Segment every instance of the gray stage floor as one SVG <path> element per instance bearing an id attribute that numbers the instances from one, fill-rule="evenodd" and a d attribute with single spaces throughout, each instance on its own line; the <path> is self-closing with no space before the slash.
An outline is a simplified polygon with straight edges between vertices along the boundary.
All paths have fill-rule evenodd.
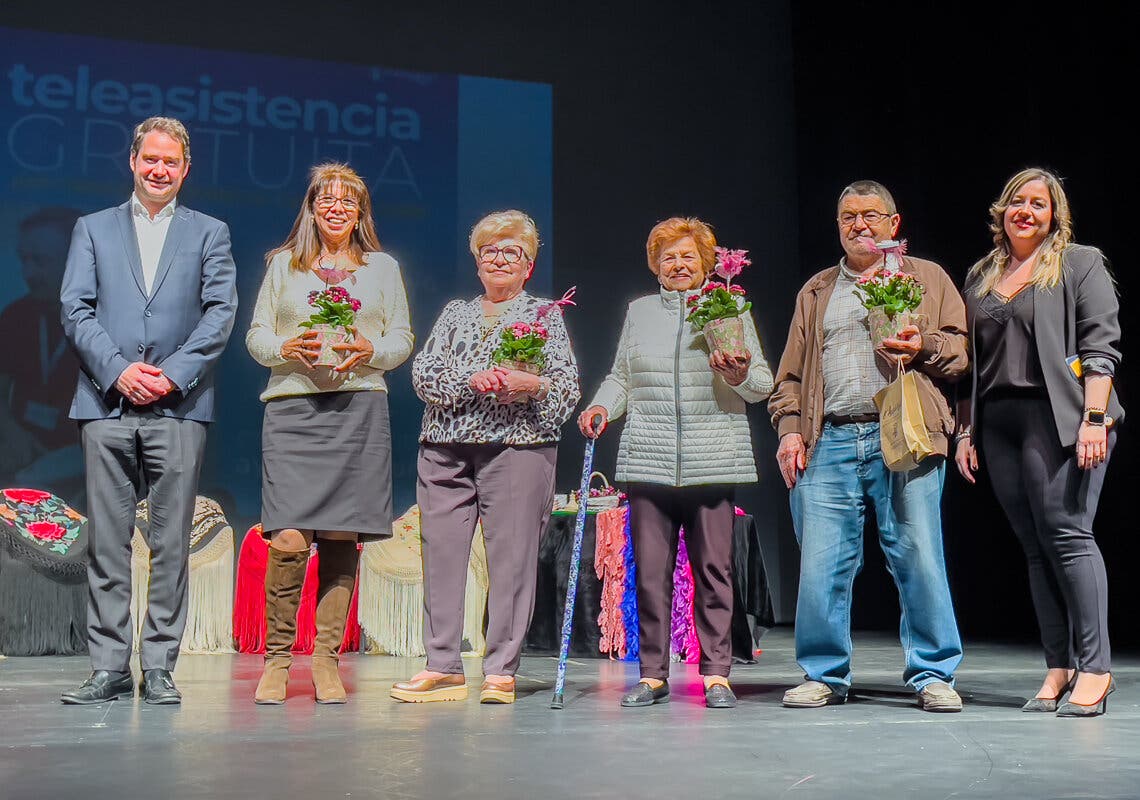
<path id="1" fill-rule="evenodd" d="M 314 705 L 306 658 L 298 659 L 288 702 L 284 707 L 255 707 L 250 700 L 261 666 L 257 656 L 182 656 L 175 674 L 186 698 L 183 707 L 153 707 L 127 700 L 96 707 L 64 707 L 58 693 L 86 676 L 85 658 L 11 658 L 0 662 L 0 798 L 117 798 L 585 798 L 1005 798 L 1140 798 L 1140 658 L 1117 658 L 1118 691 L 1111 696 L 1108 716 L 1090 720 L 1061 719 L 1017 710 L 1041 678 L 1040 658 L 1033 648 L 978 644 L 970 646 L 958 679 L 967 710 L 954 716 L 921 712 L 899 682 L 901 655 L 897 642 L 880 635 L 856 636 L 856 697 L 845 706 L 811 710 L 782 709 L 782 690 L 799 681 L 789 630 L 779 628 L 767 635 L 758 664 L 734 668 L 734 684 L 742 702 L 734 711 L 704 709 L 695 666 L 674 665 L 673 703 L 644 710 L 622 710 L 617 698 L 636 677 L 636 665 L 603 661 L 572 661 L 564 711 L 549 710 L 554 658 L 524 658 L 520 675 L 521 699 L 513 706 L 480 706 L 476 701 L 407 706 L 387 699 L 389 683 L 419 669 L 419 660 L 362 656 L 345 657 L 343 672 L 352 695 L 344 707 Z M 475 659 L 466 666 L 476 689 L 480 666 Z"/>

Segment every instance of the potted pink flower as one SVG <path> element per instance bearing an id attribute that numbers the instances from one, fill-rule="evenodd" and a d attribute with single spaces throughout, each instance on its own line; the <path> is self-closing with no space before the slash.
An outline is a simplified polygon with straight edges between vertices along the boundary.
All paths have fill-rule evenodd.
<path id="1" fill-rule="evenodd" d="M 500 335 L 500 343 L 492 354 L 492 362 L 507 369 L 524 371 L 535 375 L 540 374 L 546 360 L 544 348 L 550 334 L 541 322 L 528 323 L 520 321 L 504 328 Z"/>
<path id="2" fill-rule="evenodd" d="M 572 286 L 561 298 L 538 308 L 534 323 L 519 321 L 508 326 L 500 333 L 500 342 L 492 354 L 492 362 L 507 369 L 519 370 L 536 375 L 540 374 L 546 362 L 544 348 L 550 334 L 543 321 L 554 309 L 576 304 L 572 300 L 577 288 Z"/>
<path id="3" fill-rule="evenodd" d="M 348 329 L 355 323 L 355 316 L 361 307 L 361 301 L 352 297 L 342 286 L 331 286 L 319 291 L 315 290 L 309 293 L 308 303 L 317 309 L 309 318 L 301 323 L 301 327 L 317 332 L 321 348 L 320 356 L 313 362 L 315 366 L 338 367 L 346 355 L 334 349 L 334 345 L 342 344 L 348 341 L 351 335 Z"/>
<path id="4" fill-rule="evenodd" d="M 733 250 L 717 246 L 715 274 L 725 279 L 724 283 L 707 281 L 698 295 L 690 296 L 686 302 L 689 312 L 686 318 L 697 331 L 703 332 L 710 351 L 720 350 L 725 353 L 741 354 L 746 350 L 741 316 L 749 311 L 752 304 L 744 299 L 745 292 L 741 287 L 732 285 L 732 279 L 739 275 L 752 262 L 747 257 L 747 250 Z"/>
<path id="5" fill-rule="evenodd" d="M 922 329 L 925 325 L 925 315 L 914 313 L 923 298 L 924 288 L 916 276 L 902 271 L 901 257 L 906 253 L 906 240 L 871 243 L 884 254 L 884 265 L 869 276 L 857 278 L 855 290 L 863 306 L 868 309 L 868 325 L 873 344 L 877 349 L 885 339 L 896 338 L 905 326 L 914 325 Z"/>

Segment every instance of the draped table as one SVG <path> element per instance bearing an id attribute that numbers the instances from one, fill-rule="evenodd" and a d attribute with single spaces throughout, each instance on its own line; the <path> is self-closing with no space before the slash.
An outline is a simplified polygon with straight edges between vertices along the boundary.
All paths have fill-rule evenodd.
<path id="1" fill-rule="evenodd" d="M 635 572 L 629 528 L 629 509 L 624 505 L 616 509 L 587 512 L 570 653 L 574 657 L 599 657 L 603 655 L 622 660 L 637 660 L 638 644 Z M 753 517 L 738 510 L 734 521 L 733 544 L 734 600 L 731 634 L 734 660 L 751 663 L 760 635 L 775 624 L 757 529 Z M 525 644 L 528 653 L 552 653 L 558 650 L 576 515 L 574 511 L 555 511 L 540 542 L 535 611 Z M 673 618 L 671 650 L 675 659 L 695 663 L 700 656 L 692 620 L 692 577 L 682 532 L 674 578 Z"/>

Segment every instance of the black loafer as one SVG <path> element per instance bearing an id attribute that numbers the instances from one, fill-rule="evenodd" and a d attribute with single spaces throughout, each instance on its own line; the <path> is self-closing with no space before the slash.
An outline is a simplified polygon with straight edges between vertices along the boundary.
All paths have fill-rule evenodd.
<path id="1" fill-rule="evenodd" d="M 639 682 L 631 691 L 621 698 L 621 707 L 642 707 L 669 702 L 669 688 L 667 682 L 656 688 L 650 687 L 647 683 Z"/>
<path id="2" fill-rule="evenodd" d="M 143 671 L 143 680 L 140 686 L 140 696 L 147 704 L 164 705 L 180 704 L 183 697 L 176 687 L 169 671 L 164 669 L 152 669 Z"/>
<path id="3" fill-rule="evenodd" d="M 729 686 L 717 683 L 710 686 L 705 689 L 705 700 L 707 708 L 734 708 L 737 704 L 737 698 Z"/>
<path id="4" fill-rule="evenodd" d="M 61 701 L 65 704 L 97 704 L 121 698 L 133 697 L 134 693 L 133 679 L 130 672 L 115 672 L 104 670 L 96 670 L 80 687 L 61 693 Z"/>

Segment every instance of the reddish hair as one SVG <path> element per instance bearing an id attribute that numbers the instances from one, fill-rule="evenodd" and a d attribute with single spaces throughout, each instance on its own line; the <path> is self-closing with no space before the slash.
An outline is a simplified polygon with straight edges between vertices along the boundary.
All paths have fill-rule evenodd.
<path id="1" fill-rule="evenodd" d="M 649 235 L 646 247 L 649 270 L 656 276 L 659 272 L 659 258 L 662 250 L 678 240 L 687 237 L 693 237 L 701 262 L 703 272 L 706 276 L 712 272 L 715 266 L 715 255 L 716 239 L 710 226 L 696 217 L 671 217 L 655 225 Z"/>

